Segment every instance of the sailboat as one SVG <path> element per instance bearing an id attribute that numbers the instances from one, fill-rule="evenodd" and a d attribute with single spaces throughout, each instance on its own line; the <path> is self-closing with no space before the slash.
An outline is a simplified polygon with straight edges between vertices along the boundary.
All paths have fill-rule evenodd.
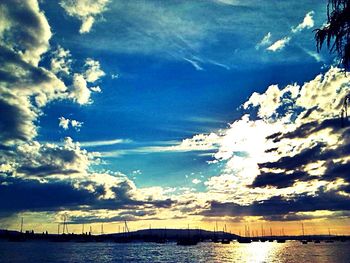
<path id="1" fill-rule="evenodd" d="M 198 239 L 194 237 L 191 237 L 190 232 L 189 226 L 188 224 L 187 235 L 186 237 L 182 237 L 177 240 L 177 245 L 187 246 L 196 245 L 198 244 Z"/>
<path id="2" fill-rule="evenodd" d="M 217 230 L 218 226 L 217 228 L 217 223 L 216 221 L 216 226 L 214 226 L 214 235 L 212 239 L 212 242 L 217 243 L 219 243 L 220 242 L 218 237 L 217 234 Z"/>
<path id="3" fill-rule="evenodd" d="M 122 235 L 117 237 L 115 240 L 116 243 L 127 243 L 131 242 L 131 239 L 129 235 L 129 229 L 127 225 L 127 223 L 125 220 L 124 223 L 123 231 Z"/>
<path id="4" fill-rule="evenodd" d="M 285 243 L 286 241 L 284 231 L 284 230 L 282 227 L 281 233 L 281 237 L 277 239 L 277 243 Z"/>
<path id="5" fill-rule="evenodd" d="M 242 243 L 251 243 L 252 241 L 250 237 L 249 236 L 249 227 L 248 229 L 246 225 L 245 228 L 245 237 L 239 237 L 237 240 L 237 242 Z"/>
<path id="6" fill-rule="evenodd" d="M 308 242 L 309 241 L 304 239 L 305 237 L 305 235 L 304 226 L 302 222 L 302 230 L 303 238 L 301 241 L 302 244 L 307 244 Z"/>
<path id="7" fill-rule="evenodd" d="M 223 230 L 223 236 L 221 242 L 223 244 L 230 244 L 231 240 L 227 237 L 227 234 L 226 223 Z M 226 238 L 225 236 L 226 234 Z"/>
<path id="8" fill-rule="evenodd" d="M 326 240 L 325 243 L 332 243 L 335 241 L 331 239 L 331 235 L 330 230 L 328 227 L 328 232 L 329 236 L 328 234 L 329 239 Z"/>

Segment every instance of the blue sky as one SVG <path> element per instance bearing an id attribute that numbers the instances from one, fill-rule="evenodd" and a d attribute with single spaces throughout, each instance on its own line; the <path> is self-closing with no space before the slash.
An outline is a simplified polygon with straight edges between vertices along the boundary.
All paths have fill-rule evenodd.
<path id="1" fill-rule="evenodd" d="M 49 107 L 42 121 L 42 126 L 57 130 L 57 118 L 64 116 L 82 121 L 85 123 L 79 133 L 72 130 L 54 132 L 42 130 L 42 140 L 59 140 L 64 136 L 69 136 L 78 141 L 129 139 L 134 143 L 97 148 L 101 151 L 115 151 L 126 148 L 138 148 L 139 144 L 149 146 L 185 139 L 199 133 L 206 133 L 227 127 L 227 123 L 231 122 L 241 116 L 240 105 L 255 91 L 262 91 L 272 84 L 289 84 L 295 82 L 303 83 L 319 73 L 322 63 L 305 54 L 304 48 L 315 52 L 315 45 L 311 28 L 297 34 L 292 44 L 276 54 L 256 47 L 263 37 L 270 31 L 276 41 L 284 36 L 286 31 L 302 22 L 306 13 L 316 9 L 319 18 L 323 18 L 325 5 L 321 3 L 315 6 L 315 2 L 285 5 L 277 2 L 260 4 L 255 2 L 235 3 L 215 1 L 194 2 L 178 1 L 173 3 L 158 1 L 134 1 L 129 3 L 115 2 L 109 3 L 88 34 L 77 34 L 80 24 L 76 18 L 66 15 L 58 3 L 51 2 L 42 4 L 55 33 L 51 41 L 52 45 L 57 43 L 69 49 L 77 64 L 86 57 L 91 57 L 100 62 L 101 67 L 106 74 L 98 83 L 103 89 L 103 93 L 93 95 L 93 104 L 81 107 L 58 103 Z M 129 154 L 115 158 L 108 158 L 103 168 L 117 170 L 127 173 L 140 169 L 143 174 L 135 181 L 140 185 L 177 185 L 186 183 L 185 174 L 200 172 L 211 175 L 205 161 L 212 157 L 197 158 L 197 154 L 169 153 Z M 297 13 L 287 15 L 281 10 L 295 6 Z M 168 175 L 165 182 L 159 179 L 164 174 Z M 262 17 L 264 27 L 256 16 Z M 111 75 L 119 75 L 114 80 Z M 277 25 L 271 21 L 280 21 Z"/>
<path id="2" fill-rule="evenodd" d="M 23 204 L 21 195 L 12 197 L 16 201 L 12 208 L 2 206 L 3 222 L 12 227 L 18 216 L 29 214 L 34 223 L 45 211 L 51 223 L 59 222 L 62 214 L 68 213 L 73 224 L 84 220 L 114 222 L 125 219 L 133 221 L 189 219 L 200 224 L 216 216 L 234 222 L 245 220 L 287 221 L 291 218 L 317 220 L 321 218 L 336 219 L 350 209 L 343 201 L 336 207 L 300 208 L 299 201 L 304 198 L 348 198 L 348 179 L 344 174 L 326 178 L 325 171 L 347 164 L 348 160 L 341 143 L 335 144 L 332 136 L 325 142 L 322 134 L 311 129 L 309 136 L 289 135 L 305 125 L 317 123 L 329 132 L 330 124 L 317 119 L 311 111 L 317 109 L 325 120 L 337 118 L 342 95 L 348 91 L 347 80 L 335 67 L 335 58 L 325 50 L 317 53 L 313 30 L 326 23 L 326 1 L 260 1 L 220 0 L 192 1 L 145 1 L 79 0 L 44 1 L 28 0 L 19 5 L 1 3 L 4 25 L 0 30 L 2 50 L 0 55 L 4 65 L 1 83 L 2 108 L 8 117 L 1 117 L 1 176 L 3 197 L 9 199 L 11 184 L 24 191 L 30 186 L 39 191 L 32 193 L 35 205 Z M 262 212 L 247 212 L 245 206 L 261 211 L 258 204 L 278 199 L 284 207 L 286 200 L 295 200 L 295 210 L 283 210 L 274 215 Z M 282 165 L 287 157 L 296 160 L 307 148 L 322 147 L 321 152 L 339 147 L 340 155 L 332 162 L 334 155 L 314 157 L 315 153 L 305 154 L 310 163 L 295 162 L 294 167 Z M 47 187 L 67 198 L 42 203 L 42 193 Z M 335 109 L 328 109 L 325 98 L 331 99 Z M 333 130 L 334 134 L 347 136 L 348 131 Z"/>

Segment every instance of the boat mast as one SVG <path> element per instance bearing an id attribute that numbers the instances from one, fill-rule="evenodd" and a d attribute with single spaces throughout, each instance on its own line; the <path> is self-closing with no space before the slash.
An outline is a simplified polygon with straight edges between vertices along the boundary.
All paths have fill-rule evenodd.
<path id="1" fill-rule="evenodd" d="M 64 215 L 63 221 L 64 219 L 63 226 L 63 230 L 62 234 L 65 234 L 65 226 L 66 218 Z"/>
<path id="2" fill-rule="evenodd" d="M 125 225 L 125 232 L 128 232 L 129 234 L 129 229 L 127 225 L 127 221 L 126 220 L 124 221 Z"/>
<path id="3" fill-rule="evenodd" d="M 302 222 L 302 235 L 305 236 L 304 225 Z"/>
<path id="4" fill-rule="evenodd" d="M 21 219 L 21 224 L 20 233 L 23 233 L 23 216 Z"/>

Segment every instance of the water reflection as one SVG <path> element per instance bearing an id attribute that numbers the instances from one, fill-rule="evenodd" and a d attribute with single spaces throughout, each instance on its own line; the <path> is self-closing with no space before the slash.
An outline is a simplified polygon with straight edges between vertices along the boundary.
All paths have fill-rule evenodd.
<path id="1" fill-rule="evenodd" d="M 241 244 L 234 241 L 232 244 L 224 246 L 222 245 L 217 245 L 214 249 L 216 254 L 216 258 L 222 262 L 250 262 L 254 263 L 257 262 L 271 262 L 271 259 L 273 259 L 283 250 L 287 243 L 281 243 L 283 244 L 272 242 L 267 242 L 263 243 L 259 242 L 255 242 L 248 244 Z"/>
<path id="2" fill-rule="evenodd" d="M 153 243 L 130 243 L 126 244 L 108 243 L 76 243 L 72 242 L 64 243 L 42 242 L 0 242 L 0 262 L 29 262 L 78 262 L 136 262 L 140 263 L 145 262 L 201 262 L 205 263 L 218 262 L 222 263 L 229 262 L 260 262 L 283 263 L 318 262 L 316 263 L 330 262 L 335 263 L 350 262 L 350 242 L 321 243 L 319 244 L 311 243 L 304 245 L 296 241 L 290 241 L 285 243 L 267 242 L 253 242 L 249 244 L 242 244 L 235 242 L 227 244 L 203 242 L 195 246 L 188 247 L 178 246 L 174 243 L 157 244 Z"/>

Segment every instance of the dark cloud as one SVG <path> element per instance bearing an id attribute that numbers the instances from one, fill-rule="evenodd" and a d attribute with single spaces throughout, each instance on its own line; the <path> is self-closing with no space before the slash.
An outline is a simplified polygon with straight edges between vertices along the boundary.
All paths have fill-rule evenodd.
<path id="1" fill-rule="evenodd" d="M 8 212 L 11 211 L 14 213 L 24 211 L 56 211 L 69 208 L 76 208 L 81 205 L 87 205 L 92 204 L 96 197 L 87 191 L 88 190 L 74 188 L 71 184 L 63 182 L 47 183 L 41 183 L 36 180 L 27 180 L 7 179 L 5 182 L 2 178 L 2 182 L 0 185 L 0 211 Z"/>
<path id="2" fill-rule="evenodd" d="M 17 105 L 9 103 L 7 100 L 4 100 L 4 97 L 0 97 L 0 110 L 1 114 L 0 123 L 0 142 L 5 143 L 12 140 L 26 140 L 34 135 L 32 131 L 32 127 L 33 114 L 31 111 L 27 111 Z"/>
<path id="3" fill-rule="evenodd" d="M 0 109 L 2 116 L 0 119 L 0 142 L 5 144 L 13 140 L 24 141 L 30 140 L 36 136 L 36 127 L 34 122 L 40 114 L 40 107 L 44 105 L 48 100 L 62 96 L 65 90 L 64 84 L 57 79 L 53 74 L 43 68 L 37 67 L 23 60 L 21 56 L 8 48 L 0 46 L 0 64 L 4 66 L 0 70 Z"/>
<path id="4" fill-rule="evenodd" d="M 113 186 L 102 179 L 90 178 L 96 175 L 89 171 L 89 167 L 92 163 L 93 154 L 81 149 L 69 139 L 63 146 L 41 143 L 34 141 L 38 129 L 37 122 L 44 106 L 54 100 L 69 99 L 79 101 L 78 96 L 86 96 L 85 92 L 91 93 L 86 85 L 86 81 L 90 82 L 95 81 L 103 74 L 98 61 L 86 60 L 85 73 L 81 74 L 80 93 L 73 93 L 74 86 L 69 91 L 64 83 L 52 72 L 44 68 L 48 61 L 41 61 L 42 56 L 50 49 L 49 41 L 51 37 L 50 27 L 44 14 L 36 1 L 25 0 L 21 1 L 0 1 L 1 16 L 0 49 L 0 162 L 1 167 L 0 176 L 0 213 L 16 213 L 26 211 L 52 211 L 90 209 L 125 209 L 128 213 L 122 214 L 123 218 L 133 218 L 142 217 L 142 209 L 149 211 L 160 208 L 168 208 L 176 203 L 172 199 L 159 200 L 151 198 L 144 199 L 135 193 L 138 189 L 126 178 L 121 178 L 120 183 L 117 179 Z M 112 192 L 116 196 L 111 198 L 105 197 Z M 72 79 L 68 75 L 66 81 Z M 151 212 L 147 214 L 153 216 Z"/>
<path id="5" fill-rule="evenodd" d="M 65 176 L 66 179 L 69 175 L 83 173 L 88 167 L 90 158 L 87 152 L 84 151 L 74 145 L 67 145 L 61 146 L 46 144 L 40 144 L 35 142 L 24 145 L 16 151 L 16 156 L 7 157 L 8 160 L 17 162 L 16 172 L 24 176 L 28 176 L 32 178 L 38 177 L 42 178 L 54 175 Z M 5 156 L 4 160 L 6 160 Z"/>
<path id="6" fill-rule="evenodd" d="M 350 162 L 342 162 L 336 163 L 332 162 L 328 164 L 328 167 L 323 178 L 323 179 L 331 181 L 336 179 L 338 178 L 342 178 L 347 182 L 350 184 Z M 349 188 L 345 188 L 343 189 L 347 189 Z"/>
<path id="7" fill-rule="evenodd" d="M 131 198 L 131 192 L 133 189 L 131 185 L 128 181 L 124 181 L 122 182 L 116 186 L 112 187 L 111 189 L 115 194 L 118 200 L 122 200 L 123 201 L 132 199 Z"/>
<path id="8" fill-rule="evenodd" d="M 150 200 L 148 201 L 136 200 L 131 197 L 130 198 L 118 199 L 118 197 L 111 199 L 101 199 L 100 195 L 101 191 L 89 191 L 84 188 L 75 188 L 70 182 L 59 181 L 47 183 L 41 183 L 36 180 L 23 180 L 10 177 L 5 179 L 1 177 L 0 184 L 0 213 L 14 214 L 19 212 L 28 211 L 48 211 L 77 210 L 86 211 L 106 209 L 115 210 L 124 210 L 121 214 L 120 220 L 126 220 L 125 218 L 130 216 L 137 217 L 141 217 L 144 215 L 154 215 L 153 210 L 159 208 L 168 208 L 176 202 L 170 199 L 162 200 Z M 90 219 L 94 219 L 93 214 Z M 86 220 L 90 220 L 88 216 Z M 114 221 L 111 217 L 110 221 Z"/>
<path id="9" fill-rule="evenodd" d="M 216 201 L 211 201 L 209 204 L 209 208 L 199 213 L 199 214 L 210 217 L 231 216 L 231 217 L 244 216 L 266 216 L 268 217 L 277 216 L 281 217 L 290 213 L 316 211 L 320 210 L 339 211 L 346 211 L 350 210 L 350 198 L 336 193 L 337 192 L 329 192 L 319 191 L 316 196 L 302 195 L 295 197 L 292 199 L 286 199 L 280 196 L 276 196 L 264 201 L 256 201 L 249 205 L 241 205 L 232 202 L 224 203 Z"/>
<path id="10" fill-rule="evenodd" d="M 54 75 L 49 72 L 43 68 L 34 66 L 28 62 L 24 61 L 22 57 L 11 49 L 1 46 L 0 47 L 0 62 L 8 67 L 5 69 L 18 67 L 24 72 L 20 75 L 15 71 L 1 69 L 1 76 L 4 76 L 4 78 L 0 78 L 0 83 L 4 84 L 10 88 L 19 88 L 23 90 L 33 88 L 33 86 L 43 84 L 43 83 L 52 81 Z"/>
<path id="11" fill-rule="evenodd" d="M 324 129 L 330 128 L 335 133 L 339 132 L 342 129 L 341 124 L 341 119 L 339 118 L 330 118 L 332 119 L 328 119 L 317 121 L 313 121 L 305 123 L 301 125 L 294 130 L 290 132 L 285 133 L 279 132 L 271 135 L 267 137 L 267 139 L 271 139 L 275 142 L 279 142 L 283 139 L 295 139 L 306 138 L 310 136 L 312 134 L 320 131 Z"/>
<path id="12" fill-rule="evenodd" d="M 309 176 L 306 172 L 300 171 L 292 171 L 294 172 L 288 174 L 286 173 L 281 173 L 263 172 L 254 179 L 254 181 L 250 187 L 260 187 L 273 186 L 277 188 L 283 188 L 293 186 L 293 184 L 297 181 L 302 181 L 316 179 L 319 177 L 315 176 Z"/>
<path id="13" fill-rule="evenodd" d="M 298 214 L 294 212 L 290 212 L 290 213 L 284 215 L 280 215 L 264 216 L 263 219 L 269 221 L 298 221 L 321 218 L 319 219 L 330 218 L 335 218 L 339 219 L 345 217 L 343 218 L 348 218 L 350 215 L 350 211 L 339 211 L 335 212 L 331 215 L 321 215 L 323 214 L 318 215 L 302 214 Z"/>
<path id="14" fill-rule="evenodd" d="M 265 150 L 265 154 L 266 153 L 274 152 L 278 150 L 278 147 L 273 147 L 275 148 L 272 148 Z"/>
<path id="15" fill-rule="evenodd" d="M 76 173 L 80 173 L 78 172 L 80 171 L 72 169 L 62 170 L 62 167 L 58 167 L 54 165 L 44 165 L 35 167 L 27 166 L 21 166 L 18 170 L 17 168 L 17 172 L 26 174 L 32 176 L 40 177 L 44 177 L 52 175 L 68 175 Z"/>
<path id="16" fill-rule="evenodd" d="M 259 163 L 260 173 L 250 187 L 262 187 L 271 186 L 279 188 L 283 188 L 292 186 L 298 181 L 309 181 L 317 179 L 323 180 L 332 181 L 338 178 L 343 178 L 350 183 L 350 177 L 347 172 L 350 168 L 347 162 L 341 161 L 335 164 L 333 159 L 341 159 L 350 155 L 350 140 L 349 138 L 350 128 L 341 128 L 341 123 L 338 117 L 334 119 L 327 119 L 320 122 L 316 121 L 310 122 L 302 125 L 298 128 L 291 132 L 284 133 L 278 132 L 266 138 L 278 142 L 284 139 L 300 139 L 309 137 L 313 134 L 325 129 L 331 129 L 335 134 L 339 134 L 342 141 L 335 147 L 329 147 L 323 142 L 315 142 L 310 148 L 305 148 L 299 153 L 293 156 L 286 155 L 274 162 Z M 304 170 L 306 165 L 318 162 L 323 160 L 327 171 L 320 177 L 308 175 Z M 274 151 L 278 150 L 278 147 L 267 150 L 266 152 Z M 342 187 L 347 190 L 347 188 Z"/>
<path id="17" fill-rule="evenodd" d="M 113 216 L 108 216 L 108 215 L 101 216 L 101 212 L 97 210 L 91 210 L 89 211 L 89 215 L 70 215 L 68 221 L 71 224 L 79 224 L 100 223 L 117 222 L 132 221 L 141 220 L 139 219 L 145 220 L 144 217 L 149 216 L 154 216 L 156 215 L 156 211 L 151 209 L 147 210 L 134 210 L 122 211 L 117 214 L 119 215 Z M 103 215 L 103 211 L 102 214 Z"/>
<path id="18" fill-rule="evenodd" d="M 49 40 L 51 37 L 50 27 L 46 19 L 44 14 L 40 11 L 38 3 L 35 1 L 22 0 L 24 1 L 0 1 L 0 7 L 2 11 L 1 23 L 5 22 L 4 30 L 1 32 L 2 36 L 1 41 L 3 45 L 23 55 L 24 60 L 29 62 L 34 65 L 37 65 L 41 55 L 49 49 Z"/>
<path id="19" fill-rule="evenodd" d="M 325 216 L 319 216 L 302 214 L 290 213 L 289 214 L 283 215 L 278 215 L 264 216 L 263 219 L 267 221 L 297 221 L 308 220 L 318 218 L 322 218 Z"/>
<path id="20" fill-rule="evenodd" d="M 260 169 L 261 168 L 273 169 L 294 170 L 299 168 L 302 166 L 315 161 L 316 160 L 320 160 L 321 154 L 320 154 L 322 150 L 325 145 L 322 143 L 320 143 L 314 146 L 314 147 L 302 150 L 302 151 L 294 156 L 286 156 L 279 159 L 278 161 L 274 162 L 270 162 L 259 164 Z"/>

